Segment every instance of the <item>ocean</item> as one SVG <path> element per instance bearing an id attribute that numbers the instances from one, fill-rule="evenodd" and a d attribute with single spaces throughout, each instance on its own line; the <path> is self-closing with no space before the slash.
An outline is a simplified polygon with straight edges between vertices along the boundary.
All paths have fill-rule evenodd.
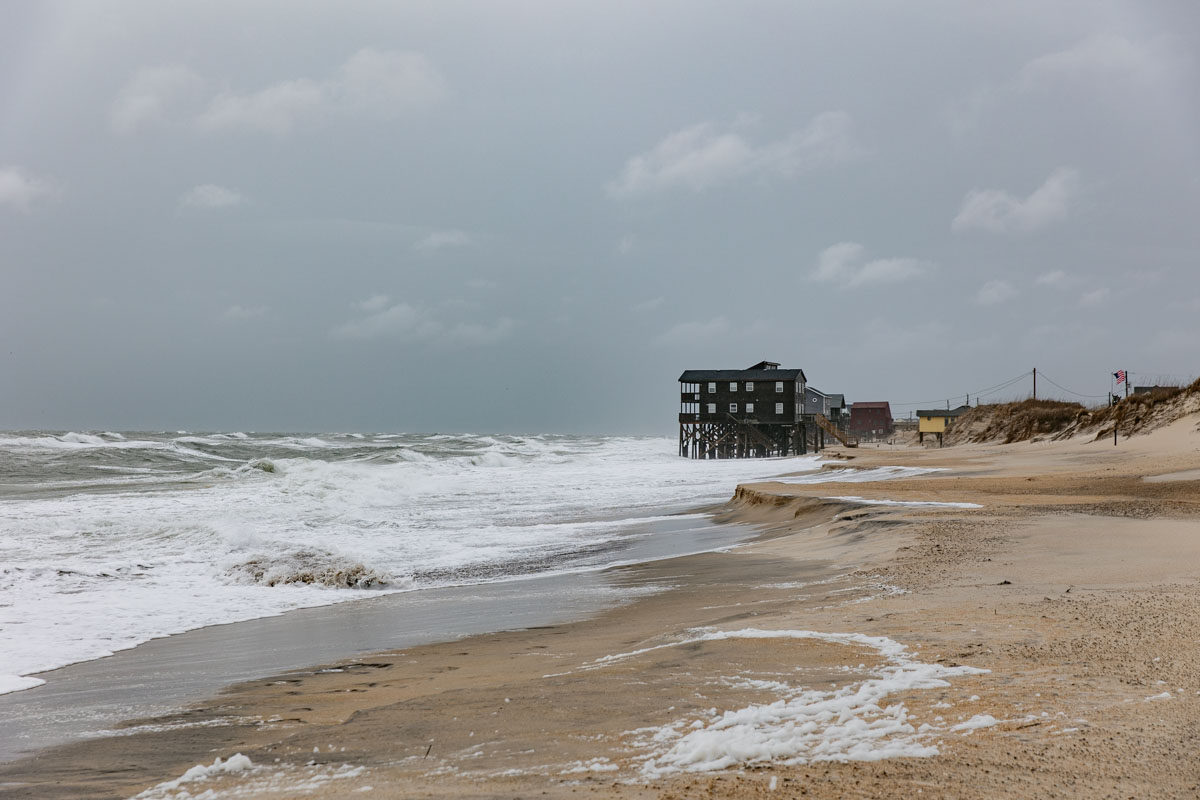
<path id="1" fill-rule="evenodd" d="M 169 433 L 25 431 L 0 434 L 0 694 L 42 684 L 34 673 L 102 657 L 156 638 L 211 625 L 278 615 L 288 611 L 400 592 L 575 572 L 687 552 L 713 544 L 671 534 L 694 509 L 730 498 L 737 483 L 816 468 L 816 457 L 763 460 L 692 461 L 678 457 L 674 439 L 541 435 Z"/>

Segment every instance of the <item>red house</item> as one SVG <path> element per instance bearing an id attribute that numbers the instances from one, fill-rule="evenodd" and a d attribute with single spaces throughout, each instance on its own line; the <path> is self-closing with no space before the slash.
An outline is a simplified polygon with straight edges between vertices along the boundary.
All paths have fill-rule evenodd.
<path id="1" fill-rule="evenodd" d="M 893 421 L 888 401 L 880 402 L 856 402 L 851 405 L 849 427 L 851 435 L 856 435 L 862 438 L 876 438 L 889 435 L 893 432 Z"/>

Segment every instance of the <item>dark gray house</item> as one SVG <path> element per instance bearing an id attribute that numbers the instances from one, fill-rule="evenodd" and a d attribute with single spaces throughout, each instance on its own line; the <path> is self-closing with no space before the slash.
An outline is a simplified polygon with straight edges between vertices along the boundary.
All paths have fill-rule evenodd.
<path id="1" fill-rule="evenodd" d="M 803 403 L 807 384 L 802 369 L 781 369 L 777 362 L 762 361 L 744 370 L 685 370 L 679 378 L 681 396 L 679 444 L 681 457 L 701 458 L 762 457 L 807 452 Z"/>

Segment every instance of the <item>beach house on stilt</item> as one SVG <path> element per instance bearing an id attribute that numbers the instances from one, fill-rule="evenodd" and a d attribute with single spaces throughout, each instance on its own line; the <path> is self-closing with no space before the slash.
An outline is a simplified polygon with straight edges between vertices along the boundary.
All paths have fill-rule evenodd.
<path id="1" fill-rule="evenodd" d="M 782 369 L 777 362 L 762 361 L 748 368 L 739 370 L 687 370 L 680 376 L 679 451 L 680 456 L 700 459 L 784 456 L 804 453 L 824 447 L 826 432 L 853 447 L 849 439 L 822 414 L 805 413 L 806 378 L 802 369 Z"/>

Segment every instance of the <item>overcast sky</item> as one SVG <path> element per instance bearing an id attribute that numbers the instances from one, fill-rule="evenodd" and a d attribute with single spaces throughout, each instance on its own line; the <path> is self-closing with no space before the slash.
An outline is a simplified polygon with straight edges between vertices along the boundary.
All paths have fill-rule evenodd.
<path id="1" fill-rule="evenodd" d="M 0 26 L 0 428 L 588 432 L 674 434 L 682 369 L 744 367 L 764 358 L 804 369 L 812 385 L 854 400 L 890 400 L 897 415 L 995 385 L 1032 369 L 1076 393 L 1103 395 L 1116 368 L 1134 371 L 1134 381 L 1200 374 L 1200 7 L 1190 0 L 953 2 L 407 2 L 401 3 L 7 3 Z M 1028 392 L 1026 381 L 985 400 Z"/>

